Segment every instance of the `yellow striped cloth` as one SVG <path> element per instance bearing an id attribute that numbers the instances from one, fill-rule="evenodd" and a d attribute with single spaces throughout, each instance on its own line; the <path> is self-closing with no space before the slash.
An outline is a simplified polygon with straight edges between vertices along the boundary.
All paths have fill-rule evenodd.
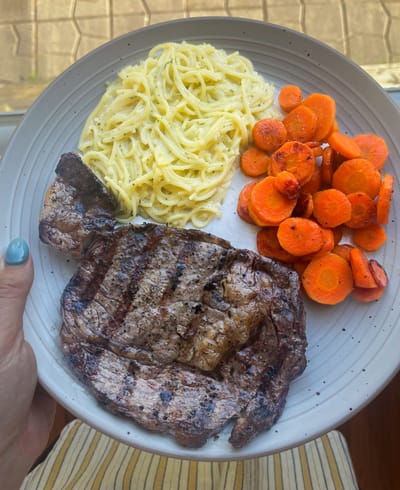
<path id="1" fill-rule="evenodd" d="M 346 442 L 341 432 L 333 431 L 301 446 L 272 455 L 249 460 L 234 462 L 198 462 L 174 459 L 141 451 L 120 443 L 97 431 L 76 419 L 65 428 L 54 447 L 45 460 L 26 477 L 20 490 L 90 490 L 94 489 L 111 490 L 125 489 L 144 490 L 323 490 L 349 490 L 358 489 Z"/>

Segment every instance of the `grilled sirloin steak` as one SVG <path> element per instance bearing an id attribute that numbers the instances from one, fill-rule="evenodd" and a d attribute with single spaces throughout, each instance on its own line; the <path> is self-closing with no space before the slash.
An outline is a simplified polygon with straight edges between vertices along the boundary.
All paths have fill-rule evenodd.
<path id="1" fill-rule="evenodd" d="M 236 448 L 240 448 L 255 436 L 273 425 L 283 410 L 290 381 L 302 373 L 306 364 L 305 317 L 297 273 L 278 263 L 264 258 L 253 252 L 234 248 L 227 241 L 198 230 L 177 229 L 153 224 L 120 226 L 110 230 L 108 222 L 105 229 L 74 236 L 85 237 L 85 245 L 78 269 L 65 289 L 61 301 L 63 320 L 61 332 L 63 349 L 74 370 L 102 404 L 111 411 L 130 417 L 147 429 L 172 435 L 179 444 L 198 448 L 232 420 L 233 426 L 229 442 Z M 82 199 L 72 184 L 73 197 L 69 200 Z M 61 206 L 64 196 L 60 193 L 60 199 L 52 202 L 54 206 Z"/>

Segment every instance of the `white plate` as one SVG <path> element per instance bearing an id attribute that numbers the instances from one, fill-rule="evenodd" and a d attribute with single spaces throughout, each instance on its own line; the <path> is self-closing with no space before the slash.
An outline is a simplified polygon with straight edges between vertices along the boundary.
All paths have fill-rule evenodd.
<path id="1" fill-rule="evenodd" d="M 179 446 L 169 437 L 149 433 L 128 420 L 111 415 L 101 408 L 73 376 L 61 354 L 59 334 L 60 323 L 59 302 L 61 293 L 76 265 L 40 243 L 38 237 L 38 219 L 44 194 L 54 177 L 54 169 L 62 152 L 76 149 L 79 135 L 85 120 L 104 90 L 106 81 L 114 79 L 122 66 L 142 60 L 155 44 L 169 40 L 205 41 L 227 50 L 238 50 L 253 61 L 256 69 L 278 87 L 285 83 L 298 83 L 306 92 L 315 91 L 329 93 L 337 100 L 339 126 L 350 134 L 375 132 L 386 138 L 391 155 L 386 168 L 399 180 L 400 142 L 398 135 L 400 116 L 394 104 L 379 86 L 362 70 L 332 49 L 303 35 L 278 26 L 242 19 L 212 17 L 180 20 L 148 27 L 134 32 L 107 43 L 72 66 L 45 90 L 29 111 L 16 132 L 0 165 L 0 247 L 4 248 L 11 238 L 21 236 L 29 241 L 36 268 L 34 285 L 26 308 L 25 330 L 37 356 L 40 380 L 49 392 L 72 413 L 102 431 L 128 444 L 158 453 L 201 460 L 224 460 L 251 457 L 278 451 L 303 442 L 337 426 L 370 401 L 385 385 L 399 368 L 400 327 L 399 322 L 399 245 L 396 239 L 399 235 L 400 198 L 396 195 L 389 225 L 387 243 L 376 256 L 384 264 L 389 276 L 390 284 L 383 298 L 377 303 L 365 305 L 349 300 L 339 306 L 323 307 L 307 302 L 308 366 L 303 375 L 292 383 L 284 412 L 276 425 L 239 451 L 233 451 L 227 441 L 228 430 L 216 441 L 211 440 L 201 449 L 189 450 Z M 225 203 L 223 219 L 214 221 L 208 230 L 231 240 L 235 246 L 255 248 L 254 229 L 240 221 L 234 211 L 241 180 L 238 174 Z"/>

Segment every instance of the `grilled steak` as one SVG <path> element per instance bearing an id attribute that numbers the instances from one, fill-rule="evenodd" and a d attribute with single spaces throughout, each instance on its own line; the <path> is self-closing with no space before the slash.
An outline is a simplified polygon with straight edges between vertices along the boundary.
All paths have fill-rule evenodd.
<path id="1" fill-rule="evenodd" d="M 248 250 L 235 249 L 227 241 L 198 230 L 177 229 L 155 224 L 129 225 L 111 228 L 112 218 L 111 213 L 104 227 L 90 229 L 88 221 L 84 221 L 84 232 L 80 231 L 73 220 L 77 252 L 83 248 L 78 240 L 86 239 L 78 269 L 65 289 L 61 301 L 63 320 L 61 331 L 63 349 L 74 370 L 102 404 L 112 412 L 130 417 L 148 430 L 170 434 L 183 446 L 199 447 L 229 423 L 234 422 L 229 442 L 236 448 L 240 448 L 261 432 L 267 430 L 276 422 L 284 407 L 290 381 L 302 373 L 306 364 L 305 318 L 297 274 L 287 267 Z M 74 193 L 67 197 L 70 208 L 74 209 L 74 200 L 82 201 L 81 191 L 64 177 L 63 185 Z M 69 230 L 68 218 L 71 214 L 67 213 L 51 226 Z M 95 216 L 95 212 L 88 205 L 84 216 Z M 94 208 L 99 209 L 98 201 L 93 197 Z"/>
<path id="2" fill-rule="evenodd" d="M 81 247 L 85 239 L 94 230 L 112 230 L 116 224 L 113 215 L 118 206 L 117 201 L 113 195 L 106 189 L 102 183 L 82 161 L 79 155 L 71 152 L 63 154 L 56 168 L 56 179 L 49 188 L 46 194 L 40 218 L 39 229 L 39 236 L 42 241 L 65 253 L 75 256 L 79 256 L 81 252 Z"/>

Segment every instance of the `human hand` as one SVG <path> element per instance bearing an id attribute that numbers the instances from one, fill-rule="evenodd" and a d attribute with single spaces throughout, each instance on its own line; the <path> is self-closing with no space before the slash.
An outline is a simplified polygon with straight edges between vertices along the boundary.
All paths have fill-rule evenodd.
<path id="1" fill-rule="evenodd" d="M 55 403 L 38 384 L 36 362 L 31 346 L 25 341 L 22 325 L 25 302 L 33 281 L 33 265 L 26 242 L 17 238 L 11 242 L 0 264 L 0 479 L 2 488 L 8 490 L 18 489 L 33 463 L 45 448 L 54 419 Z"/>

